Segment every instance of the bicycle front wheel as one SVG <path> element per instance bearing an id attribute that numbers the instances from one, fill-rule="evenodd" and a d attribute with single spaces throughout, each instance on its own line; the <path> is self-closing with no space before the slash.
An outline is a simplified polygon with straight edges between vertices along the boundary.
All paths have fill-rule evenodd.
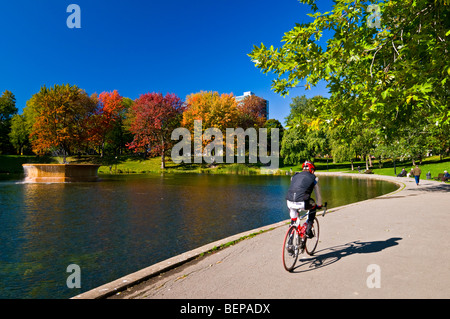
<path id="1" fill-rule="evenodd" d="M 320 232 L 319 223 L 317 218 L 315 218 L 314 221 L 312 228 L 313 237 L 311 238 L 307 238 L 306 242 L 305 249 L 308 255 L 313 255 L 317 247 L 319 240 L 319 236 Z"/>
<path id="2" fill-rule="evenodd" d="M 283 246 L 283 250 L 282 255 L 284 268 L 288 271 L 292 271 L 297 261 L 299 252 L 299 248 L 301 239 L 299 235 L 295 226 L 291 226 L 288 230 L 285 237 Z"/>

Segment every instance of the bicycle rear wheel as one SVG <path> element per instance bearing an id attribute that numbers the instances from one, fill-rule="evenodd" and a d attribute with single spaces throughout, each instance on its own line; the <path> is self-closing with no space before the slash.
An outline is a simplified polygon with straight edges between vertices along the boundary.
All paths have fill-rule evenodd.
<path id="1" fill-rule="evenodd" d="M 288 230 L 285 237 L 283 246 L 283 250 L 282 254 L 284 267 L 287 271 L 291 271 L 294 267 L 297 261 L 299 252 L 299 248 L 301 239 L 299 235 L 295 226 L 291 226 Z"/>
<path id="2" fill-rule="evenodd" d="M 319 236 L 320 232 L 319 223 L 317 218 L 315 218 L 314 221 L 312 228 L 312 231 L 314 235 L 312 238 L 307 238 L 305 248 L 307 254 L 309 255 L 313 255 L 317 247 L 319 240 Z"/>

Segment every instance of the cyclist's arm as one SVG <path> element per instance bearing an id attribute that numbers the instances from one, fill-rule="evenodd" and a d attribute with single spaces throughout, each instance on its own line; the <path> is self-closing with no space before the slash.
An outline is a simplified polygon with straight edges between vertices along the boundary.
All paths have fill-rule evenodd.
<path id="1" fill-rule="evenodd" d="M 320 207 L 322 207 L 322 198 L 319 183 L 319 179 L 320 178 L 316 177 L 314 185 L 314 191 L 316 199 L 316 204 Z"/>

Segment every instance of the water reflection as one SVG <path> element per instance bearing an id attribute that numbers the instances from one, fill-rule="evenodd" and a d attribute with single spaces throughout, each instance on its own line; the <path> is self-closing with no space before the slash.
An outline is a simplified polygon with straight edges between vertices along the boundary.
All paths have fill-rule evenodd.
<path id="1" fill-rule="evenodd" d="M 9 182 L 0 182 L 0 242 L 0 298 L 68 298 L 170 257 L 219 239 L 241 232 L 287 219 L 289 215 L 284 198 L 290 179 L 285 176 L 183 175 L 106 177 L 99 183 L 45 184 L 32 184 Z M 338 177 L 320 177 L 324 199 L 328 201 L 330 207 L 335 207 L 387 193 L 396 189 L 395 185 L 381 181 Z M 81 267 L 81 289 L 71 290 L 66 287 L 67 266 L 74 263 Z"/>

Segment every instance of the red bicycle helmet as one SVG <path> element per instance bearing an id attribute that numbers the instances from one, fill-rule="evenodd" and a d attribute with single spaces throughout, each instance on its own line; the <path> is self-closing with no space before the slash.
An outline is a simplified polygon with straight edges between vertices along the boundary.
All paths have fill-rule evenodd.
<path id="1" fill-rule="evenodd" d="M 311 174 L 313 169 L 315 172 L 315 167 L 311 162 L 307 161 L 305 161 L 302 165 L 302 169 L 304 170 L 308 170 Z"/>

